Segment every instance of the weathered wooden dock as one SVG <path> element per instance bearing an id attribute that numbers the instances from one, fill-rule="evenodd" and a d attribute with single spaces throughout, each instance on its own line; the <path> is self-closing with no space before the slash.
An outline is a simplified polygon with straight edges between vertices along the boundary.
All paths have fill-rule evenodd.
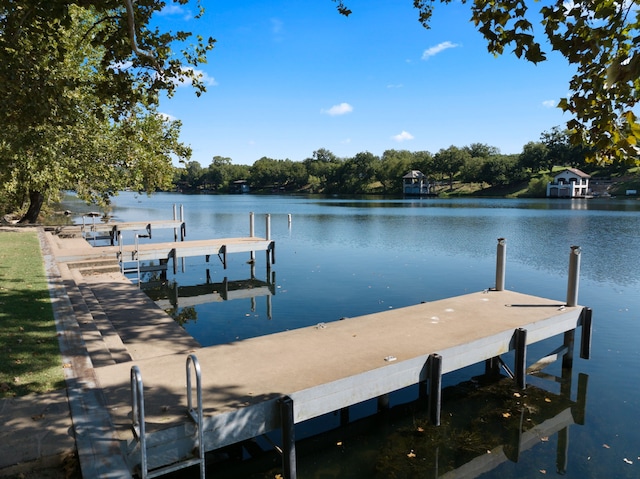
<path id="1" fill-rule="evenodd" d="M 560 301 L 504 290 L 504 261 L 499 244 L 496 288 L 431 302 L 201 349 L 188 356 L 171 355 L 137 360 L 96 369 L 96 376 L 106 398 L 113 423 L 128 455 L 127 460 L 131 468 L 162 472 L 164 467 L 174 470 L 195 451 L 210 451 L 247 440 L 277 429 L 283 430 L 283 472 L 286 477 L 295 477 L 295 424 L 374 398 L 383 398 L 391 392 L 416 384 L 422 385 L 427 394 L 431 421 L 439 423 L 442 375 L 484 361 L 488 373 L 499 366 L 501 354 L 516 351 L 512 374 L 520 388 L 526 387 L 528 345 L 562 334 L 562 345 L 546 359 L 563 356 L 563 362 L 572 362 L 575 328 L 582 327 L 580 354 L 584 359 L 590 355 L 591 310 L 577 304 L 577 284 L 580 250 L 572 247 L 567 301 Z M 193 399 L 197 390 L 203 407 L 197 408 Z M 201 379 L 192 381 L 193 370 L 201 372 Z M 132 389 L 134 393 L 134 426 L 132 430 Z M 185 414 L 188 408 L 197 425 Z"/>

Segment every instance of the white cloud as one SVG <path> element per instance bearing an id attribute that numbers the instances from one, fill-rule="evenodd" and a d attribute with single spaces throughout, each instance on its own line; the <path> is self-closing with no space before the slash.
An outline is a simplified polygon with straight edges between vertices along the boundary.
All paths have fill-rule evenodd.
<path id="1" fill-rule="evenodd" d="M 173 122 L 174 121 L 178 120 L 177 118 L 169 114 L 161 112 L 159 112 L 158 115 L 159 116 L 165 121 Z"/>
<path id="2" fill-rule="evenodd" d="M 422 55 L 422 60 L 426 60 L 431 57 L 436 55 L 442 51 L 460 46 L 459 44 L 456 44 L 449 41 L 445 41 L 435 46 L 429 48 L 424 51 Z"/>
<path id="3" fill-rule="evenodd" d="M 327 114 L 331 116 L 335 116 L 347 114 L 353 112 L 353 107 L 349 104 L 344 102 L 337 105 L 335 105 L 327 110 L 323 109 L 322 108 L 321 113 Z"/>
<path id="4" fill-rule="evenodd" d="M 401 133 L 391 137 L 397 142 L 401 142 L 414 139 L 414 136 L 407 132 L 403 130 Z"/>
<path id="5" fill-rule="evenodd" d="M 180 5 L 172 4 L 166 6 L 158 12 L 158 15 L 163 16 L 182 16 L 184 20 L 188 20 L 192 18 L 192 14 Z"/>
<path id="6" fill-rule="evenodd" d="M 192 67 L 185 67 L 182 71 L 192 71 L 199 80 L 207 86 L 215 86 L 218 84 L 215 79 L 215 78 L 210 76 L 205 72 L 201 70 L 190 68 Z M 190 78 L 186 76 L 181 77 L 181 81 L 176 79 L 176 85 L 179 87 L 185 86 L 189 86 L 193 83 Z"/>
<path id="7" fill-rule="evenodd" d="M 542 102 L 542 105 L 546 108 L 552 108 L 556 107 L 557 103 L 556 100 L 546 100 Z"/>

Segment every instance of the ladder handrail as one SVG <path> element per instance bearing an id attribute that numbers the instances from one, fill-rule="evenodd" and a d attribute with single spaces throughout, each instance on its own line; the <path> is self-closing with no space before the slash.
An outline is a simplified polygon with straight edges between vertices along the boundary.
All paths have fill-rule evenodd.
<path id="1" fill-rule="evenodd" d="M 205 479 L 206 466 L 204 441 L 202 395 L 201 370 L 199 363 L 194 353 L 186 358 L 187 410 L 188 414 L 196 424 L 198 429 L 198 458 L 189 459 L 149 472 L 148 464 L 144 404 L 144 387 L 140 370 L 137 365 L 132 366 L 130 375 L 131 379 L 132 418 L 132 427 L 134 438 L 138 441 L 140 450 L 140 473 L 141 479 L 146 479 L 155 477 L 197 464 L 200 466 L 200 478 Z M 197 402 L 195 409 L 193 405 L 192 377 L 191 369 L 192 364 L 195 370 Z"/>
<path id="2" fill-rule="evenodd" d="M 139 253 L 139 237 L 144 235 L 135 234 L 135 238 L 134 249 L 131 253 L 131 260 L 125 260 L 124 255 L 124 246 L 122 238 L 122 233 L 118 231 L 118 239 L 120 268 L 122 274 L 129 273 L 136 273 L 136 278 L 138 286 L 140 287 L 141 279 L 141 275 Z M 130 262 L 135 262 L 135 267 L 131 268 L 126 268 L 125 263 Z"/>
<path id="3" fill-rule="evenodd" d="M 132 408 L 132 429 L 135 437 L 140 444 L 141 456 L 141 473 L 142 479 L 146 479 L 148 470 L 146 440 L 144 402 L 144 389 L 142 378 L 139 367 L 135 365 L 131 367 L 131 380 Z"/>
<path id="4" fill-rule="evenodd" d="M 197 425 L 198 431 L 198 446 L 200 465 L 200 475 L 201 479 L 205 479 L 205 449 L 204 442 L 203 419 L 202 393 L 201 370 L 199 362 L 195 354 L 191 354 L 187 357 L 186 364 L 186 376 L 187 412 Z M 195 371 L 196 385 L 196 409 L 193 408 L 193 395 L 192 382 L 191 365 L 193 365 Z"/>

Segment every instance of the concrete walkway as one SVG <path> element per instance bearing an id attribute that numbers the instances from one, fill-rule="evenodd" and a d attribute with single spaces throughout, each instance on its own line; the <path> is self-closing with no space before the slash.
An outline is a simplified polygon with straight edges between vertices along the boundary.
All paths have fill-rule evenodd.
<path id="1" fill-rule="evenodd" d="M 38 228 L 56 323 L 67 389 L 40 395 L 31 395 L 0 400 L 0 477 L 44 477 L 51 479 L 79 477 L 80 473 L 69 475 L 70 466 L 63 464 L 78 455 L 82 477 L 131 477 L 122 457 L 119 444 L 115 436 L 101 388 L 97 384 L 94 368 L 138 359 L 194 351 L 200 345 L 142 292 L 120 273 L 113 259 L 101 259 L 100 248 L 94 248 L 82 238 L 62 238 Z M 70 251 L 79 256 L 85 254 L 96 257 L 86 264 L 68 261 Z"/>

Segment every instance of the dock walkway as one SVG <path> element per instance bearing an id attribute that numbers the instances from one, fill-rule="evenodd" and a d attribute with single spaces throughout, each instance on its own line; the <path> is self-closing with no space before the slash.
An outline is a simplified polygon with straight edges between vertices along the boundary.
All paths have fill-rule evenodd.
<path id="1" fill-rule="evenodd" d="M 293 422 L 297 423 L 431 379 L 428 364 L 434 354 L 442 357 L 440 375 L 496 357 L 516 348 L 516 330 L 526 330 L 526 345 L 575 329 L 582 324 L 585 309 L 581 306 L 566 307 L 563 302 L 507 291 L 485 291 L 314 326 L 197 350 L 196 354 L 202 369 L 205 450 L 213 450 L 261 435 L 283 427 L 279 400 L 285 396 L 293 400 Z M 193 429 L 185 421 L 186 390 L 184 356 L 171 355 L 118 364 L 97 369 L 96 375 L 107 399 L 112 421 L 118 432 L 118 436 L 132 451 L 130 369 L 135 363 L 144 379 L 146 426 L 148 437 L 158 436 L 155 446 L 148 446 L 150 467 L 161 466 L 160 459 L 168 454 L 175 457 L 194 447 Z M 135 453 L 129 459 L 135 463 L 137 459 Z M 162 439 L 171 436 L 170 443 Z"/>
<path id="2" fill-rule="evenodd" d="M 580 250 L 572 250 L 571 260 L 578 259 L 571 269 L 566 302 L 504 290 L 503 273 L 497 275 L 496 288 L 469 294 L 215 346 L 202 348 L 162 311 L 118 273 L 81 276 L 72 265 L 82 255 L 110 249 L 90 247 L 85 240 L 60 240 L 47 234 L 51 256 L 61 270 L 61 277 L 68 291 L 75 286 L 66 283 L 75 277 L 80 289 L 90 289 L 84 296 L 95 298 L 107 319 L 85 318 L 71 297 L 91 357 L 74 364 L 81 341 L 70 342 L 66 355 L 73 368 L 67 369 L 70 399 L 81 460 L 88 458 L 95 477 L 109 477 L 114 468 L 126 468 L 131 474 L 145 461 L 150 471 L 190 459 L 195 450 L 213 451 L 279 429 L 283 430 L 284 477 L 295 478 L 295 451 L 294 424 L 414 385 L 428 386 L 429 413 L 434 423 L 439 421 L 441 375 L 483 361 L 495 365 L 502 354 L 515 350 L 515 378 L 521 388 L 525 386 L 527 345 L 562 334 L 564 356 L 573 357 L 573 332 L 582 325 L 581 357 L 589 357 L 591 310 L 577 304 L 577 276 Z M 186 411 L 195 391 L 187 391 L 185 367 L 195 356 L 202 373 L 202 426 L 199 431 Z M 132 429 L 132 373 L 139 370 L 143 383 L 146 461 L 142 459 L 140 437 Z M 93 353 L 87 339 L 94 335 L 90 322 L 102 331 L 102 340 L 111 343 Z M 504 265 L 504 258 L 499 256 L 497 274 Z M 105 338 L 108 329 L 116 332 Z M 98 423 L 93 417 L 100 411 Z"/>
<path id="3" fill-rule="evenodd" d="M 248 252 L 265 251 L 271 263 L 275 262 L 275 241 L 255 236 L 157 243 L 149 243 L 133 245 L 95 247 L 82 238 L 61 238 L 54 235 L 52 241 L 55 256 L 57 261 L 67 263 L 85 261 L 113 260 L 132 261 L 164 261 L 173 260 L 175 265 L 176 259 L 185 257 L 218 255 L 226 269 L 227 254 Z"/>

